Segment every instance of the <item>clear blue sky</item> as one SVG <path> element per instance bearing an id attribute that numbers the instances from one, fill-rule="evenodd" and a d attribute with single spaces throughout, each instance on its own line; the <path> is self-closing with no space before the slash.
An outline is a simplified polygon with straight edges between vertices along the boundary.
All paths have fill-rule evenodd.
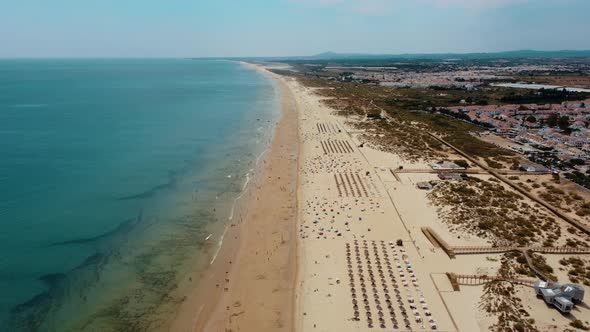
<path id="1" fill-rule="evenodd" d="M 590 49 L 590 0 L 208 0 L 0 0 L 0 57 L 164 57 L 309 55 L 327 51 L 375 53 L 470 52 L 524 49 Z"/>

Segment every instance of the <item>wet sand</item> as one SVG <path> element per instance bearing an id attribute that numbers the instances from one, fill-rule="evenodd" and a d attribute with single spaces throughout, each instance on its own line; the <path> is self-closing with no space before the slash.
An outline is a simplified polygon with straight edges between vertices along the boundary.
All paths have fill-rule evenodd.
<path id="1" fill-rule="evenodd" d="M 275 78 L 281 93 L 281 115 L 270 148 L 260 159 L 257 172 L 235 212 L 234 217 L 225 234 L 223 244 L 210 268 L 201 276 L 199 284 L 186 298 L 170 327 L 169 331 L 292 331 L 293 326 L 294 296 L 296 269 L 297 240 L 296 235 L 297 214 L 298 136 L 297 110 L 291 92 L 285 84 L 284 78 L 274 75 L 259 67 L 251 67 Z"/>

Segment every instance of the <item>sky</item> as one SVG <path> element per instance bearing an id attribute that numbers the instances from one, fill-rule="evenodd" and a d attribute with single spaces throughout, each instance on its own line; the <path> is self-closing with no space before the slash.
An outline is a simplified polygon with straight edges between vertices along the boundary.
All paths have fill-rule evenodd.
<path id="1" fill-rule="evenodd" d="M 0 58 L 34 57 L 227 57 L 311 55 L 324 52 L 390 54 L 410 53 L 487 52 L 528 49 L 547 50 L 572 49 L 590 49 L 590 0 L 208 0 L 0 0 Z"/>

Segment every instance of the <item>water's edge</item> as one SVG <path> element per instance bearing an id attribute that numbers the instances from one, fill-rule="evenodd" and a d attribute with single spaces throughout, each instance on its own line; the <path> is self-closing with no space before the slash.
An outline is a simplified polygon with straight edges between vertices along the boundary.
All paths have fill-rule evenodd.
<path id="1" fill-rule="evenodd" d="M 51 246 L 83 246 L 90 243 L 97 248 L 96 253 L 70 271 L 42 276 L 41 280 L 46 284 L 47 290 L 12 309 L 7 325 L 11 331 L 37 331 L 122 330 L 131 331 L 163 328 L 167 323 L 170 317 L 183 300 L 183 294 L 189 288 L 193 288 L 198 279 L 215 260 L 224 240 L 224 236 L 230 223 L 241 215 L 240 203 L 247 200 L 246 196 L 266 152 L 273 134 L 276 114 L 276 109 L 272 118 L 258 130 L 264 132 L 255 149 L 260 153 L 250 153 L 247 161 L 241 160 L 230 162 L 223 176 L 233 176 L 224 190 L 215 190 L 192 194 L 184 203 L 188 208 L 162 228 L 157 217 L 141 209 L 135 218 L 122 221 L 119 226 L 105 233 L 90 237 L 76 238 L 55 242 Z M 155 204 L 161 191 L 165 193 L 175 188 L 183 179 L 182 170 L 177 178 L 171 177 L 169 183 L 155 186 L 140 193 L 118 198 L 125 200 L 145 200 L 146 205 Z M 105 287 L 110 287 L 114 283 L 119 283 L 124 292 L 118 296 L 108 296 L 102 293 Z M 130 271 L 127 275 L 138 275 L 140 280 L 116 280 L 120 275 L 116 270 Z M 191 174 L 184 181 L 206 180 L 200 175 Z M 219 174 L 219 170 L 212 168 L 201 172 Z M 275 91 L 274 99 L 278 98 L 276 85 L 272 81 Z M 68 317 L 69 312 L 77 317 Z"/>

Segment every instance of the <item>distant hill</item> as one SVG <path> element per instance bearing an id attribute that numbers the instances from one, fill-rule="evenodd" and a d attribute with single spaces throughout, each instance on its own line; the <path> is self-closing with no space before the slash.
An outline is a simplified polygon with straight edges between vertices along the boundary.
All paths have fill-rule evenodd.
<path id="1" fill-rule="evenodd" d="M 514 50 L 516 51 L 471 53 L 448 53 L 384 54 L 344 53 L 326 52 L 310 56 L 293 56 L 271 57 L 218 57 L 196 58 L 194 59 L 221 59 L 251 61 L 282 61 L 286 62 L 317 61 L 323 62 L 332 60 L 349 61 L 365 60 L 373 62 L 380 61 L 405 60 L 439 60 L 450 59 L 467 60 L 490 59 L 507 59 L 530 58 L 590 58 L 590 50 L 562 50 L 550 51 L 528 50 Z"/>

